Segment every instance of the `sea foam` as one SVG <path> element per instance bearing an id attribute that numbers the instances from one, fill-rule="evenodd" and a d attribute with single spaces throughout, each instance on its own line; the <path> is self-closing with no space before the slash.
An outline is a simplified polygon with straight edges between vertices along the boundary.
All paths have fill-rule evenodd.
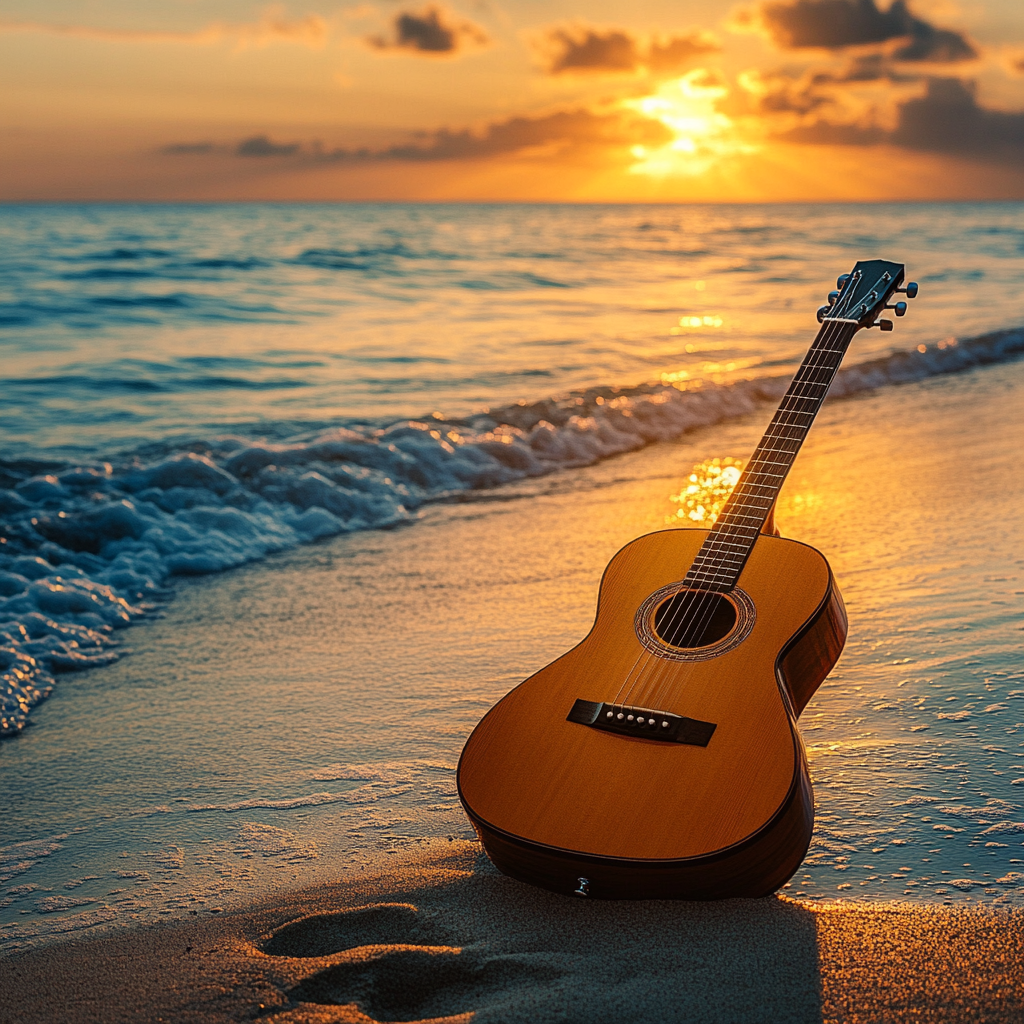
<path id="1" fill-rule="evenodd" d="M 25 726 L 31 709 L 52 691 L 55 673 L 103 665 L 117 657 L 116 631 L 144 615 L 165 595 L 172 576 L 218 572 L 297 545 L 352 531 L 392 526 L 407 521 L 426 503 L 572 467 L 583 466 L 749 412 L 782 396 L 789 377 L 764 377 L 730 383 L 648 384 L 630 388 L 602 387 L 461 418 L 429 417 L 376 426 L 345 426 L 280 442 L 231 435 L 89 465 L 30 461 L 0 462 L 0 735 L 14 734 Z M 1024 351 L 1024 328 L 897 353 L 843 369 L 832 386 L 834 396 L 1010 360 Z"/>

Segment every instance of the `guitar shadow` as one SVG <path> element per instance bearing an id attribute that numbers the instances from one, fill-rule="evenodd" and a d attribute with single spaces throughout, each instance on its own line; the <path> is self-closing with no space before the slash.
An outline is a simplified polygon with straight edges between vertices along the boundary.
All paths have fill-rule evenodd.
<path id="1" fill-rule="evenodd" d="M 585 1024 L 622 1024 L 627 1021 L 744 1024 L 823 1021 L 815 914 L 779 897 L 706 903 L 667 901 L 599 901 L 558 896 L 501 876 L 482 855 L 467 855 L 456 872 L 438 862 L 411 877 L 401 872 L 387 883 L 384 897 L 345 910 L 292 920 L 259 943 L 270 957 L 327 957 L 285 993 L 291 1005 L 354 1006 L 373 1021 L 460 1020 L 476 1024 L 555 1021 Z"/>

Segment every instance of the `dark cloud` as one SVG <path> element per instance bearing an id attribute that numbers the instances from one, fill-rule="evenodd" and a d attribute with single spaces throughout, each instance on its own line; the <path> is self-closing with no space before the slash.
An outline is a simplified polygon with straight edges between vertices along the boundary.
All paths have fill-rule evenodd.
<path id="1" fill-rule="evenodd" d="M 898 106 L 896 127 L 890 131 L 875 123 L 859 124 L 835 123 L 824 117 L 788 130 L 775 137 L 791 142 L 840 145 L 868 145 L 884 143 L 909 149 L 942 153 L 1024 165 L 1024 112 L 1009 112 L 987 109 L 978 104 L 974 84 L 955 78 L 930 78 L 923 96 L 905 101 Z"/>
<path id="2" fill-rule="evenodd" d="M 982 108 L 977 101 L 974 84 L 954 78 L 934 78 L 929 80 L 926 95 L 900 105 L 898 125 L 891 135 L 891 141 L 906 148 L 973 155 L 1004 157 L 1018 161 L 1024 158 L 1024 112 L 1007 112 Z"/>
<path id="3" fill-rule="evenodd" d="M 192 143 L 177 143 L 169 144 L 161 148 L 160 152 L 167 155 L 204 155 L 212 152 L 214 148 L 213 144 L 209 142 L 194 142 Z"/>
<path id="4" fill-rule="evenodd" d="M 458 20 L 439 6 L 430 6 L 420 12 L 399 12 L 392 21 L 392 37 L 375 36 L 366 40 L 372 47 L 382 50 L 397 50 L 432 55 L 452 55 L 468 46 L 488 44 L 489 40 L 483 29 L 471 22 Z"/>
<path id="5" fill-rule="evenodd" d="M 482 132 L 442 129 L 431 134 L 420 144 L 398 145 L 382 150 L 337 150 L 320 154 L 320 159 L 337 160 L 390 160 L 423 161 L 477 159 L 506 155 L 533 148 L 553 146 L 564 156 L 566 150 L 609 146 L 660 145 L 672 140 L 671 132 L 659 122 L 633 114 L 619 113 L 603 114 L 581 109 L 531 117 L 521 116 L 490 124 Z"/>
<path id="6" fill-rule="evenodd" d="M 300 145 L 296 143 L 281 144 L 272 142 L 266 135 L 258 135 L 246 139 L 239 143 L 235 151 L 237 156 L 257 158 L 295 155 L 300 149 Z"/>
<path id="7" fill-rule="evenodd" d="M 645 68 L 657 72 L 671 72 L 683 68 L 695 58 L 719 50 L 718 44 L 706 34 L 698 33 L 651 41 L 646 45 L 625 29 L 599 29 L 577 26 L 572 27 L 556 26 L 547 30 L 535 44 L 544 56 L 549 74 L 576 73 L 631 73 Z"/>
<path id="8" fill-rule="evenodd" d="M 271 157 L 298 156 L 301 163 L 391 161 L 425 162 L 429 161 L 486 159 L 531 150 L 543 150 L 558 157 L 609 147 L 627 148 L 637 144 L 659 146 L 671 140 L 672 134 L 661 122 L 630 112 L 620 111 L 601 113 L 582 108 L 534 116 L 518 116 L 489 124 L 480 131 L 443 129 L 420 133 L 420 141 L 377 149 L 364 148 L 327 150 L 319 143 L 276 143 L 264 134 L 242 140 L 234 148 L 234 155 L 244 157 Z M 210 143 L 165 145 L 160 152 L 167 154 L 231 152 L 228 147 L 218 147 Z"/>
<path id="9" fill-rule="evenodd" d="M 964 36 L 951 30 L 940 29 L 912 14 L 904 0 L 895 0 L 887 10 L 880 9 L 873 0 L 796 0 L 795 3 L 766 2 L 761 5 L 756 16 L 778 46 L 790 49 L 815 47 L 836 49 L 851 46 L 886 43 L 891 40 L 906 39 L 906 43 L 896 49 L 892 55 L 895 59 L 910 62 L 959 62 L 977 57 L 976 47 Z"/>
<path id="10" fill-rule="evenodd" d="M 548 70 L 552 75 L 570 71 L 634 71 L 640 64 L 641 60 L 636 41 L 630 34 L 621 30 L 611 30 L 604 32 L 591 29 L 576 31 L 560 28 L 552 28 L 546 35 L 546 42 L 551 48 L 551 58 Z"/>

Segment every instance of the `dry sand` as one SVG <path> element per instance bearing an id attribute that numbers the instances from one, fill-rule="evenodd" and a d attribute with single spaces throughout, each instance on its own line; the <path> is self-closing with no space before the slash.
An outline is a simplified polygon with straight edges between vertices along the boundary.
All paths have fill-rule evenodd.
<path id="1" fill-rule="evenodd" d="M 415 858 L 248 911 L 58 944 L 7 957 L 0 973 L 0 1020 L 17 1024 L 139 1021 L 200 1022 L 259 1020 L 283 1024 L 386 1021 L 505 1022 L 840 1022 L 1023 1021 L 1024 911 L 850 905 L 814 908 L 781 898 L 710 903 L 588 901 L 553 895 L 505 878 L 493 869 L 473 843 L 438 843 Z"/>

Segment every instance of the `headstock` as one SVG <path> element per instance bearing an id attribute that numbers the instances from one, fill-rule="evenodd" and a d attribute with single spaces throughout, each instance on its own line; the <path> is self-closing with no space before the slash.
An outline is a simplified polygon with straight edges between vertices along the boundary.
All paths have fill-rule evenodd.
<path id="1" fill-rule="evenodd" d="M 880 260 L 858 261 L 851 273 L 843 275 L 837 281 L 837 290 L 829 293 L 829 304 L 818 309 L 817 318 L 820 323 L 829 320 L 855 323 L 862 327 L 878 327 L 885 332 L 893 330 L 893 321 L 874 319 L 883 309 L 892 309 L 898 318 L 906 314 L 907 302 L 899 301 L 891 305 L 887 302 L 896 294 L 905 294 L 909 300 L 918 294 L 918 283 L 911 282 L 901 288 L 904 277 L 904 265 Z"/>

